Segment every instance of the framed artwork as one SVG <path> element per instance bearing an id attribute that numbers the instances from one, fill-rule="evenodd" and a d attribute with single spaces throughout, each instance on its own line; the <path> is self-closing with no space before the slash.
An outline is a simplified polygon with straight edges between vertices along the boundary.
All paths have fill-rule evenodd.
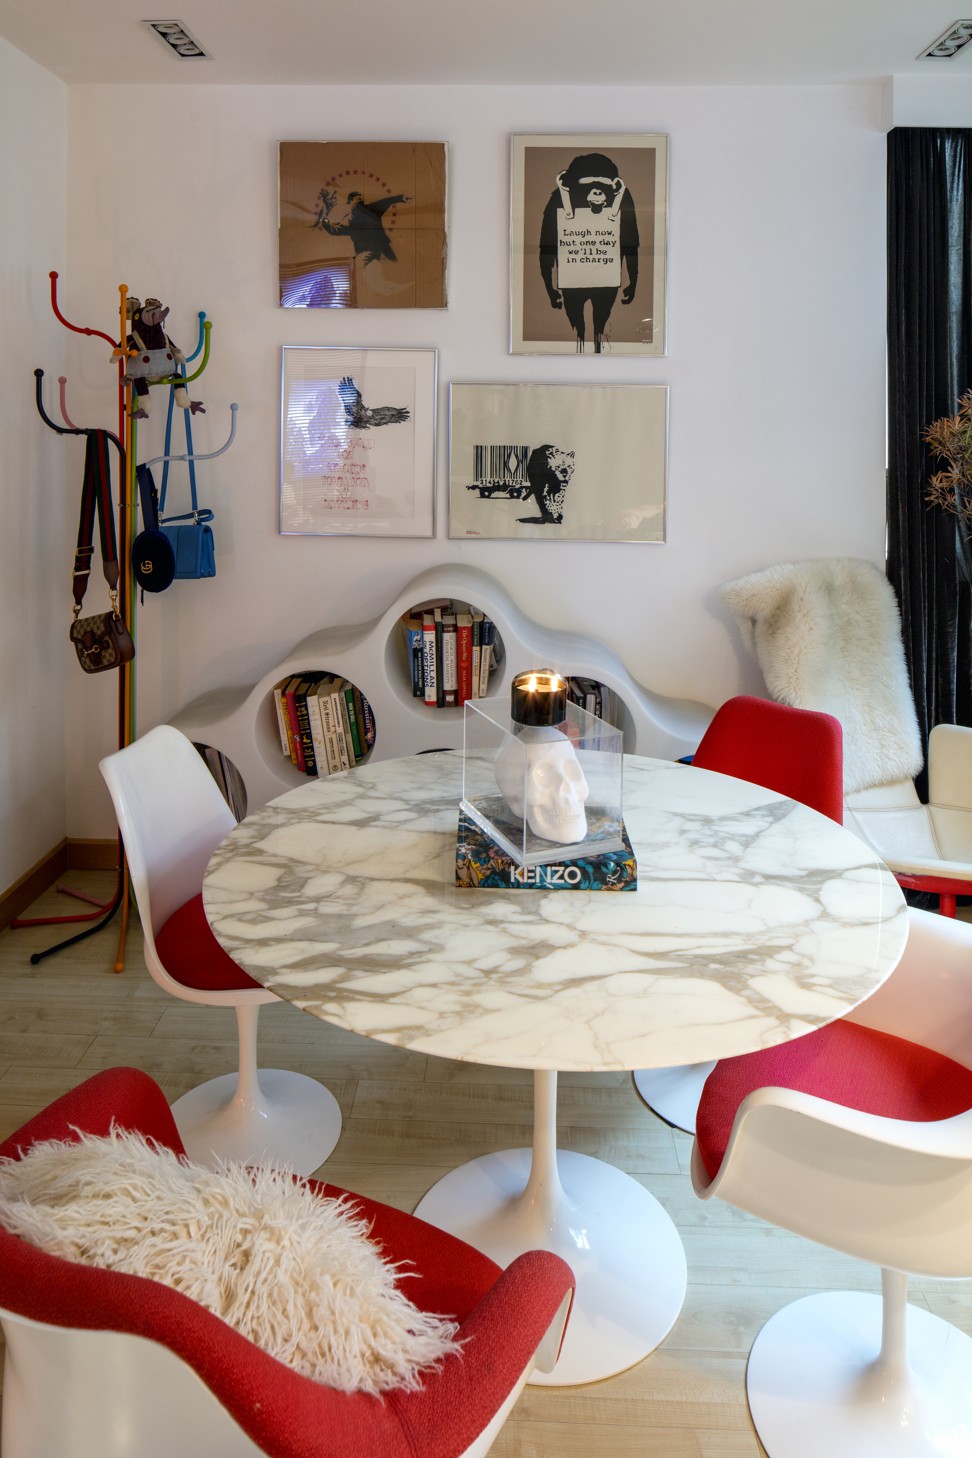
<path id="1" fill-rule="evenodd" d="M 450 439 L 449 536 L 455 538 L 525 539 L 549 541 L 664 542 L 668 387 L 663 385 L 572 385 L 455 383 L 450 387 Z"/>
<path id="2" fill-rule="evenodd" d="M 644 134 L 526 135 L 512 137 L 511 262 L 511 353 L 664 355 L 666 347 L 667 136 Z"/>
<path id="3" fill-rule="evenodd" d="M 282 346 L 280 533 L 284 534 L 407 537 L 434 536 L 436 352 L 432 350 L 376 349 Z"/>
<path id="4" fill-rule="evenodd" d="M 282 307 L 406 309 L 446 307 L 446 151 L 444 143 L 281 142 L 279 146 L 279 298 Z"/>

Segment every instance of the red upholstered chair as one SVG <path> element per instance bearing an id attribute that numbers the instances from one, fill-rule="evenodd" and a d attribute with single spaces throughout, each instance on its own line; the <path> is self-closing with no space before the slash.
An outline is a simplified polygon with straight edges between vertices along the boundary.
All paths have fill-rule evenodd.
<path id="1" fill-rule="evenodd" d="M 342 1130 L 340 1109 L 332 1094 L 315 1080 L 293 1071 L 257 1069 L 257 1021 L 260 1006 L 279 999 L 255 981 L 221 949 L 210 930 L 200 901 L 203 876 L 211 854 L 237 822 L 193 743 L 172 726 L 161 725 L 101 762 L 122 836 L 143 933 L 145 962 L 153 980 L 174 996 L 187 1001 L 236 1010 L 239 1046 L 238 1071 L 213 1078 L 176 1100 L 172 1109 L 187 1153 L 196 1162 L 211 1163 L 216 1159 L 284 1162 L 301 1174 L 313 1173 L 332 1151 Z"/>
<path id="2" fill-rule="evenodd" d="M 798 708 L 742 694 L 727 701 L 716 712 L 692 760 L 693 765 L 758 784 L 819 811 L 841 824 L 843 811 L 842 734 L 839 720 L 828 714 Z"/>
<path id="3" fill-rule="evenodd" d="M 906 1304 L 907 1273 L 934 1278 L 972 1277 L 972 926 L 912 909 L 908 942 L 900 964 L 882 988 L 846 1018 L 774 1049 L 720 1061 L 707 1081 L 700 1102 L 692 1164 L 693 1185 L 701 1199 L 716 1197 L 804 1237 L 882 1267 L 883 1297 L 860 1291 L 810 1295 L 786 1307 L 770 1319 L 757 1336 L 747 1367 L 747 1394 L 755 1428 L 770 1458 L 895 1458 L 972 1453 L 972 1338 L 929 1312 Z"/>
<path id="4" fill-rule="evenodd" d="M 843 807 L 842 734 L 840 723 L 829 714 L 795 708 L 744 694 L 730 699 L 717 710 L 692 760 L 693 767 L 715 771 L 765 787 L 815 809 L 841 824 Z M 691 1133 L 695 1130 L 695 1114 L 704 1081 L 715 1065 L 711 1063 L 639 1070 L 633 1075 L 636 1088 L 651 1109 L 673 1126 Z"/>
<path id="5" fill-rule="evenodd" d="M 425 1378 L 422 1391 L 392 1390 L 381 1399 L 362 1393 L 343 1393 L 297 1374 L 181 1293 L 151 1280 L 64 1261 L 0 1229 L 0 1317 L 6 1341 L 2 1421 L 2 1458 L 260 1458 L 477 1458 L 488 1450 L 534 1364 L 548 1371 L 556 1361 L 573 1289 L 571 1271 L 557 1255 L 534 1251 L 519 1257 L 504 1271 L 465 1243 L 414 1217 L 365 1198 L 355 1197 L 387 1259 L 409 1262 L 408 1298 L 425 1310 L 458 1318 L 463 1350 Z M 107 1133 L 113 1121 L 182 1153 L 183 1147 L 163 1093 L 146 1074 L 116 1067 L 93 1077 L 40 1113 L 0 1146 L 0 1156 L 16 1158 L 38 1141 Z M 321 1194 L 343 1193 L 323 1184 Z"/>

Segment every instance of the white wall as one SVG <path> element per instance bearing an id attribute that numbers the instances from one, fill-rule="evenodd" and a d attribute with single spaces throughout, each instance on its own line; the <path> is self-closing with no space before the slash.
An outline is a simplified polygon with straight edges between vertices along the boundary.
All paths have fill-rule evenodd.
<path id="1" fill-rule="evenodd" d="M 886 89 L 887 127 L 967 127 L 972 125 L 972 77 L 964 74 L 947 75 L 939 71 L 931 76 L 896 76 L 890 79 Z"/>
<path id="2" fill-rule="evenodd" d="M 71 554 L 79 503 L 63 473 L 59 440 L 41 424 L 34 408 L 34 367 L 43 367 L 54 384 L 63 367 L 64 334 L 51 315 L 46 270 L 64 265 L 66 182 L 66 88 L 4 41 L 0 41 L 0 289 L 3 347 L 0 356 L 0 586 L 4 625 L 0 635 L 0 891 L 60 843 L 66 833 L 64 676 L 67 663 Z"/>
<path id="3" fill-rule="evenodd" d="M 240 402 L 238 445 L 200 471 L 200 495 L 216 512 L 217 578 L 176 585 L 141 609 L 137 663 L 141 728 L 148 727 L 211 686 L 251 683 L 300 637 L 317 626 L 374 617 L 412 576 L 433 563 L 463 560 L 490 571 L 540 622 L 584 629 L 612 642 L 635 677 L 658 692 L 716 703 L 761 681 L 739 649 L 716 598 L 720 582 L 775 561 L 824 555 L 859 555 L 881 562 L 884 538 L 885 176 L 881 86 L 792 89 L 358 88 L 115 87 L 73 87 L 69 102 L 69 252 L 62 286 L 70 315 L 111 332 L 120 284 L 171 303 L 170 334 L 188 350 L 194 345 L 198 309 L 213 318 L 212 363 L 196 387 L 209 412 L 195 421 L 196 449 L 213 448 L 226 435 L 229 401 Z M 659 360 L 508 355 L 509 134 L 566 131 L 662 131 L 670 135 L 669 354 Z M 668 540 L 665 546 L 452 542 L 447 537 L 447 387 L 451 380 L 645 381 L 671 384 Z M 439 351 L 438 536 L 425 542 L 280 537 L 277 533 L 280 344 L 432 345 Z M 284 311 L 276 303 L 277 144 L 280 139 L 442 139 L 449 143 L 449 309 L 444 312 Z M 114 738 L 113 706 L 76 672 L 68 677 L 71 716 L 69 834 L 110 835 L 111 811 L 91 772 Z M 72 336 L 68 349 L 79 408 L 113 422 L 112 376 L 104 346 Z M 42 309 L 49 259 L 39 247 L 28 290 L 33 308 Z M 157 436 L 143 427 L 140 459 L 158 450 Z"/>

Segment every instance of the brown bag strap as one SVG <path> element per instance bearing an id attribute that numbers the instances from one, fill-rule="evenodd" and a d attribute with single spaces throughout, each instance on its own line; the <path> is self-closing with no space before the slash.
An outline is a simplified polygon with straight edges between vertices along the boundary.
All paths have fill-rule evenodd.
<path id="1" fill-rule="evenodd" d="M 86 433 L 86 451 L 78 535 L 73 575 L 74 615 L 78 616 L 85 596 L 94 550 L 93 537 L 95 512 L 98 516 L 103 572 L 115 606 L 119 576 L 115 534 L 114 508 L 111 496 L 111 475 L 107 432 L 89 429 Z"/>

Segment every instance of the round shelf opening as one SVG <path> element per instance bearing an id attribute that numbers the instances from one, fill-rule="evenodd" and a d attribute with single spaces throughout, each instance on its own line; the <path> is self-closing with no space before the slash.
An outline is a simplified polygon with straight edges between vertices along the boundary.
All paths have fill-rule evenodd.
<path id="1" fill-rule="evenodd" d="M 487 697 L 495 684 L 505 656 L 502 639 L 492 618 L 473 604 L 454 598 L 434 598 L 417 603 L 399 618 L 386 644 L 386 673 L 403 697 L 411 697 L 418 706 L 446 711 L 461 708 L 466 701 Z"/>

